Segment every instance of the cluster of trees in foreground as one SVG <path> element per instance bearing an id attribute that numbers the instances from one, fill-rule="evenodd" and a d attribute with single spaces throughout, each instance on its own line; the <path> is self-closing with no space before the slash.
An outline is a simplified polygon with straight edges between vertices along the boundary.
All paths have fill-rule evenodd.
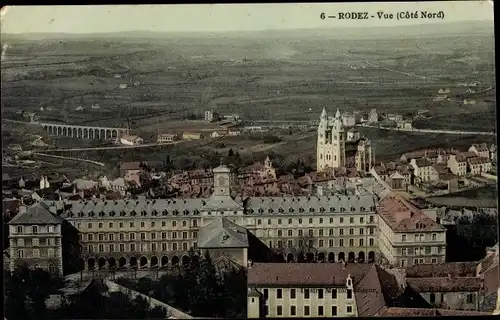
<path id="1" fill-rule="evenodd" d="M 4 304 L 5 318 L 11 320 L 31 320 L 60 319 L 125 319 L 166 318 L 169 312 L 162 307 L 150 308 L 147 299 L 140 297 L 133 299 L 129 295 L 119 292 L 105 294 L 106 288 L 95 284 L 90 286 L 77 295 L 61 299 L 61 306 L 54 310 L 47 308 L 46 302 L 51 294 L 57 294 L 59 289 L 64 286 L 64 280 L 53 276 L 44 270 L 30 270 L 26 267 L 21 267 L 13 273 L 4 272 L 5 286 L 5 299 Z"/>
<path id="2" fill-rule="evenodd" d="M 240 318 L 246 318 L 246 273 L 244 269 L 232 269 L 222 272 L 218 271 L 211 258 L 208 254 L 201 255 L 191 249 L 189 253 L 190 259 L 188 264 L 180 267 L 175 274 L 167 274 L 156 280 L 148 278 L 142 278 L 135 281 L 125 278 L 117 279 L 116 282 L 124 286 L 150 296 L 166 303 L 195 317 Z"/>
<path id="3" fill-rule="evenodd" d="M 498 225 L 497 217 L 483 212 L 475 215 L 470 219 L 466 217 L 461 217 L 455 225 L 447 227 L 447 261 L 477 261 L 485 257 L 486 252 L 486 248 L 494 246 L 498 241 L 497 229 Z"/>

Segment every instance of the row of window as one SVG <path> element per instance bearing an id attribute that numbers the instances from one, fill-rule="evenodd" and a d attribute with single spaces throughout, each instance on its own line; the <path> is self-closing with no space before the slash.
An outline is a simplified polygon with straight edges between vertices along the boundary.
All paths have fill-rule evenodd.
<path id="1" fill-rule="evenodd" d="M 47 251 L 47 255 L 45 255 L 42 251 L 42 255 L 39 249 L 33 249 L 29 251 L 26 251 L 21 249 L 17 251 L 17 257 L 20 258 L 56 258 L 56 253 L 55 249 L 48 249 Z"/>
<path id="2" fill-rule="evenodd" d="M 332 306 L 331 309 L 331 314 L 327 315 L 328 314 L 325 314 L 324 306 L 317 306 L 317 316 L 337 316 L 338 312 L 338 310 L 337 306 Z M 303 316 L 309 316 L 311 315 L 311 311 L 310 306 L 304 306 L 303 309 Z M 291 305 L 293 306 L 290 306 L 290 316 L 297 316 L 297 308 L 295 305 Z M 279 316 L 283 316 L 283 306 L 279 305 L 276 308 L 276 315 Z M 353 307 L 349 305 L 350 306 L 346 306 L 346 313 L 348 314 L 352 314 L 353 312 Z M 268 306 L 265 306 L 265 311 L 267 317 L 269 315 L 269 311 Z"/>
<path id="3" fill-rule="evenodd" d="M 127 244 L 123 243 L 117 244 L 109 244 L 87 245 L 87 251 L 90 253 L 99 252 L 146 252 L 169 251 L 179 251 L 177 250 L 188 251 L 190 248 L 189 243 L 185 242 L 180 244 L 176 242 L 171 243 L 171 247 L 166 241 L 161 243 L 133 243 Z M 192 246 L 192 247 L 196 249 L 198 244 L 195 241 Z"/>
<path id="4" fill-rule="evenodd" d="M 49 238 L 40 238 L 42 239 L 36 238 L 32 238 L 31 241 L 31 246 L 35 247 L 42 246 L 51 246 L 59 244 L 59 241 L 56 241 L 59 239 Z M 21 238 L 20 238 L 18 239 L 17 240 L 17 246 L 21 247 L 25 246 L 25 239 Z"/>
<path id="5" fill-rule="evenodd" d="M 119 222 L 115 224 L 115 222 L 108 222 L 108 229 L 113 229 L 117 224 L 119 229 L 120 228 L 124 228 L 125 226 L 125 222 Z M 191 227 L 197 227 L 198 225 L 198 221 L 196 220 L 191 220 Z M 129 228 L 135 228 L 135 221 L 130 221 L 128 224 Z M 96 224 L 98 229 L 102 229 L 104 226 L 104 222 L 100 222 Z M 152 221 L 149 223 L 149 227 L 152 228 L 156 227 L 156 221 Z M 188 221 L 186 220 L 181 221 L 182 227 L 187 227 L 188 225 Z M 139 223 L 141 228 L 145 228 L 147 224 L 143 221 Z M 88 223 L 87 224 L 87 229 L 92 229 L 94 225 L 90 222 Z M 167 221 L 161 221 L 161 226 L 163 227 L 167 227 Z M 177 227 L 177 221 L 172 221 L 172 227 Z M 77 223 L 77 229 L 81 230 L 82 225 L 81 223 Z"/>
<path id="6" fill-rule="evenodd" d="M 294 248 L 295 246 L 302 247 L 306 245 L 310 247 L 317 247 L 321 248 L 326 247 L 331 247 L 329 248 L 335 247 L 335 239 L 329 239 L 327 244 L 324 239 L 316 240 L 311 239 L 306 241 L 302 240 L 289 240 L 285 241 L 281 240 L 276 241 L 277 248 L 284 248 L 284 245 L 286 242 L 287 248 Z M 349 239 L 348 246 L 352 247 L 356 246 L 363 247 L 366 245 L 363 239 L 358 239 L 357 243 L 354 239 Z M 344 239 L 338 239 L 337 246 L 340 247 L 345 247 Z M 368 246 L 374 246 L 374 238 L 368 238 Z M 269 245 L 272 249 L 274 242 L 273 241 L 269 241 Z M 325 245 L 328 244 L 328 246 Z"/>
<path id="7" fill-rule="evenodd" d="M 324 218 L 309 218 L 308 221 L 309 224 L 323 224 L 324 222 Z M 369 216 L 368 224 L 369 223 L 375 223 L 375 217 L 373 216 Z M 355 218 L 350 216 L 349 220 L 349 224 L 354 224 L 355 222 Z M 364 217 L 360 217 L 359 219 L 359 223 L 361 224 L 365 223 L 365 221 Z M 263 222 L 262 219 L 257 219 L 257 225 L 262 225 Z M 277 224 L 283 224 L 283 219 L 279 218 L 277 220 Z M 272 219 L 267 219 L 267 223 L 268 225 L 272 225 L 273 223 Z M 292 224 L 294 219 L 290 218 L 288 218 L 287 222 L 289 223 L 287 224 Z M 344 219 L 345 218 L 341 217 L 339 219 L 339 223 L 342 224 L 344 223 Z M 329 219 L 329 223 L 332 224 L 334 223 L 334 218 L 332 217 L 330 218 Z M 298 220 L 298 224 L 302 224 L 304 219 L 300 218 Z M 318 223 L 314 222 L 317 219 Z"/>
<path id="8" fill-rule="evenodd" d="M 54 233 L 56 229 L 54 225 L 40 226 L 34 225 L 32 226 L 16 226 L 16 232 L 17 234 L 30 233 L 34 234 L 41 233 Z"/>
<path id="9" fill-rule="evenodd" d="M 414 237 L 414 241 L 416 242 L 420 242 L 428 240 L 435 241 L 437 241 L 437 235 L 438 234 L 434 233 L 429 237 L 428 233 L 426 238 L 426 235 L 424 234 L 415 234 Z M 402 242 L 408 241 L 407 240 L 407 235 L 403 234 L 402 237 Z M 417 224 L 417 228 L 420 227 L 418 222 Z"/>
<path id="10" fill-rule="evenodd" d="M 350 212 L 367 212 L 368 210 L 364 207 L 362 206 L 358 208 L 354 207 L 350 207 Z M 288 208 L 288 213 L 293 213 L 297 211 L 300 213 L 305 213 L 306 211 L 304 208 L 300 208 L 296 209 L 292 208 Z M 330 207 L 328 212 L 347 212 L 347 209 L 343 207 L 340 207 L 338 211 L 337 211 L 335 207 Z M 311 207 L 307 210 L 310 214 L 316 212 L 316 209 Z M 260 208 L 256 210 L 258 213 L 262 214 L 266 211 L 262 208 Z M 268 211 L 266 212 L 270 214 L 275 213 L 274 209 L 270 208 L 266 210 Z M 326 209 L 322 207 L 318 208 L 318 212 L 322 212 L 320 213 L 326 212 Z M 283 213 L 286 211 L 282 208 L 278 208 L 277 212 L 279 213 Z M 371 206 L 369 211 L 373 211 L 375 211 L 375 207 Z M 255 213 L 254 209 L 249 209 L 247 210 L 251 213 Z"/>
<path id="11" fill-rule="evenodd" d="M 442 253 L 442 248 L 440 247 L 421 247 L 419 248 L 402 248 L 401 251 L 401 255 L 404 256 L 413 256 L 411 255 L 419 256 L 423 255 L 440 254 Z"/>
<path id="12" fill-rule="evenodd" d="M 310 289 L 306 288 L 302 290 L 303 298 L 306 299 L 310 299 L 311 295 L 310 293 Z M 292 299 L 296 299 L 297 297 L 297 290 L 295 289 L 290 289 L 289 292 L 289 298 Z M 324 289 L 317 289 L 317 299 L 324 299 L 325 293 L 324 295 L 325 291 Z M 276 299 L 283 299 L 283 291 L 281 288 L 277 288 L 279 289 L 276 289 Z M 337 293 L 337 289 L 333 288 L 331 290 L 331 299 L 337 299 L 338 294 Z M 351 289 L 347 289 L 346 292 L 346 298 L 348 299 L 352 299 L 353 297 L 353 292 Z M 264 299 L 267 300 L 269 297 L 269 292 L 268 288 L 263 290 Z"/>
<path id="13" fill-rule="evenodd" d="M 189 232 L 186 231 L 182 232 L 162 232 L 158 234 L 155 232 L 145 232 L 139 233 L 139 240 L 156 240 L 161 239 L 161 240 L 192 239 L 196 239 L 198 233 L 197 231 Z M 133 233 L 123 233 L 115 234 L 111 233 L 87 234 L 79 234 L 81 241 L 104 241 L 127 240 L 134 241 L 137 239 L 136 235 L 138 234 L 131 232 Z"/>
<path id="14" fill-rule="evenodd" d="M 421 264 L 425 264 L 429 262 L 425 262 L 425 259 L 423 258 L 416 258 L 413 260 L 413 264 L 416 265 Z M 407 261 L 406 259 L 402 259 L 400 265 L 401 263 L 401 267 L 407 267 Z M 438 261 L 440 261 L 436 258 L 432 258 L 430 263 L 433 264 L 438 264 Z"/>
<path id="15" fill-rule="evenodd" d="M 328 230 L 328 236 L 335 236 L 335 229 L 308 229 L 307 232 L 308 236 L 326 236 L 326 230 Z M 295 230 L 291 229 L 286 230 L 276 230 L 278 237 L 283 237 L 285 231 L 288 237 L 293 237 Z M 348 235 L 364 235 L 365 233 L 364 228 L 359 228 L 357 234 L 354 228 L 348 228 Z M 368 230 L 368 234 L 373 235 L 375 232 L 375 228 L 369 226 Z M 298 236 L 304 236 L 304 230 L 302 229 L 297 230 Z M 341 236 L 345 235 L 344 229 L 340 227 L 338 234 Z M 257 233 L 261 233 L 266 230 L 257 230 L 256 229 Z M 267 230 L 269 235 L 273 230 Z"/>

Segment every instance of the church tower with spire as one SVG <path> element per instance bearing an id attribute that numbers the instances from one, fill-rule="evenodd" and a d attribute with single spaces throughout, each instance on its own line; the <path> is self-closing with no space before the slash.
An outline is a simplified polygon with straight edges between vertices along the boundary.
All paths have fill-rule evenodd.
<path id="1" fill-rule="evenodd" d="M 329 168 L 346 167 L 346 159 L 345 144 L 348 137 L 343 125 L 340 110 L 338 110 L 333 118 L 329 118 L 326 110 L 324 107 L 320 117 L 320 122 L 318 128 L 317 153 L 317 171 L 324 171 Z"/>

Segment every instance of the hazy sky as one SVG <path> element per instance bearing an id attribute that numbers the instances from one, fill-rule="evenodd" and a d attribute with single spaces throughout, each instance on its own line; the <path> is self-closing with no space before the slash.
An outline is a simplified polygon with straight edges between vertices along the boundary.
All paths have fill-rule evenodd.
<path id="1" fill-rule="evenodd" d="M 80 33 L 131 31 L 145 30 L 174 32 L 221 31 L 236 31 L 276 29 L 347 27 L 391 26 L 436 22 L 451 22 L 471 20 L 488 20 L 493 22 L 493 1 L 435 1 L 437 2 L 379 3 L 357 3 L 301 4 L 297 3 L 285 4 L 248 4 L 166 5 L 74 6 L 9 6 L 2 11 L 1 28 L 2 33 L 29 33 L 33 32 Z M 380 10 L 396 14 L 401 11 L 442 11 L 446 14 L 444 20 L 381 20 L 377 19 L 357 20 L 320 19 L 320 15 L 323 11 L 327 15 L 338 15 L 338 12 L 367 12 L 374 15 Z"/>

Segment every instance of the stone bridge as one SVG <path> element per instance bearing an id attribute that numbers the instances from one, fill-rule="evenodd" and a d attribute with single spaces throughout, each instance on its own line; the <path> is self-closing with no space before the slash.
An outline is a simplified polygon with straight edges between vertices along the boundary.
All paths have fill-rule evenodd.
<path id="1" fill-rule="evenodd" d="M 39 123 L 44 129 L 44 130 L 50 134 L 58 136 L 70 137 L 82 139 L 111 139 L 116 138 L 120 136 L 129 132 L 128 128 L 99 127 L 84 126 L 64 124 L 44 123 Z"/>

